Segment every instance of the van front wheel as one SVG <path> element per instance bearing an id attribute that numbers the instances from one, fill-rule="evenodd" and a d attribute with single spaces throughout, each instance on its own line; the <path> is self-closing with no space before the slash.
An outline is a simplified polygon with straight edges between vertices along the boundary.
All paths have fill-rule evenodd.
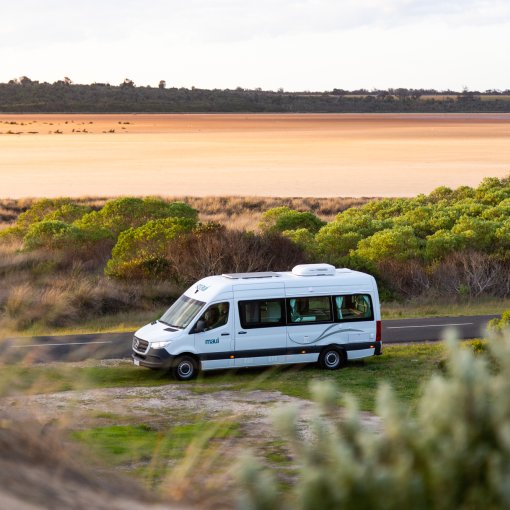
<path id="1" fill-rule="evenodd" d="M 181 356 L 176 359 L 172 369 L 173 376 L 179 380 L 190 380 L 196 377 L 198 373 L 198 365 L 196 361 L 193 357 L 189 356 Z"/>
<path id="2" fill-rule="evenodd" d="M 321 368 L 329 370 L 335 370 L 345 365 L 346 361 L 346 356 L 344 352 L 336 348 L 328 347 L 321 352 L 319 359 L 319 364 Z"/>

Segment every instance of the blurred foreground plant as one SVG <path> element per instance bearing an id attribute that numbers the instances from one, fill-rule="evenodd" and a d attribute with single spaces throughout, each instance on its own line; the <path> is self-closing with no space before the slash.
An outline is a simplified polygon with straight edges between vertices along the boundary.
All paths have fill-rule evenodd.
<path id="1" fill-rule="evenodd" d="M 510 509 L 510 377 L 510 334 L 505 339 L 489 343 L 489 355 L 497 361 L 497 367 L 489 363 L 487 357 L 475 355 L 472 350 L 463 348 L 451 337 L 447 343 L 449 357 L 445 374 L 436 374 L 425 384 L 414 416 L 409 416 L 397 401 L 390 387 L 384 384 L 378 390 L 377 413 L 382 421 L 380 432 L 364 425 L 355 401 L 350 397 L 345 398 L 346 411 L 342 419 L 338 420 L 338 394 L 333 386 L 323 383 L 311 387 L 318 406 L 311 425 L 312 440 L 306 438 L 299 429 L 296 412 L 287 411 L 278 416 L 277 425 L 292 447 L 298 467 L 298 475 L 292 488 L 286 496 L 278 492 L 275 473 L 259 465 L 252 459 L 246 460 L 241 474 L 246 495 L 241 507 L 257 510 L 284 509 L 350 509 L 362 510 L 417 509 Z"/>
<path id="2" fill-rule="evenodd" d="M 488 330 L 496 334 L 501 334 L 506 330 L 510 330 L 510 310 L 507 310 L 502 313 L 500 318 L 492 319 L 488 324 Z"/>

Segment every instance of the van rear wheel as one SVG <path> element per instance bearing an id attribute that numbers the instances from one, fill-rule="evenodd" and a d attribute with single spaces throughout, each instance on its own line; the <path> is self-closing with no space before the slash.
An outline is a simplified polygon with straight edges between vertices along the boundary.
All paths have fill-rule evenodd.
<path id="1" fill-rule="evenodd" d="M 196 377 L 198 373 L 198 366 L 197 362 L 193 357 L 189 356 L 179 356 L 175 361 L 172 368 L 172 373 L 175 378 L 183 381 L 192 379 Z"/>
<path id="2" fill-rule="evenodd" d="M 321 352 L 319 359 L 319 364 L 321 368 L 328 370 L 335 370 L 340 368 L 345 365 L 346 361 L 346 357 L 345 352 L 337 348 L 332 347 L 328 347 Z"/>

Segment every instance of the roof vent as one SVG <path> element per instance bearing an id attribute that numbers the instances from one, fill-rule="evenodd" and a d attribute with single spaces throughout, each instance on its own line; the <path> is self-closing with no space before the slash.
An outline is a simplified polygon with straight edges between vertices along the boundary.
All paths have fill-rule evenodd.
<path id="1" fill-rule="evenodd" d="M 292 274 L 299 276 L 333 276 L 337 273 L 335 267 L 329 264 L 303 264 L 295 266 L 292 270 Z"/>

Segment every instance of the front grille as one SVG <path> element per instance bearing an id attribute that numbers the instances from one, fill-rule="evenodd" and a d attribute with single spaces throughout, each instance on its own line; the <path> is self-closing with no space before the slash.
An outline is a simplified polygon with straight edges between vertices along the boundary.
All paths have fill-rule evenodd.
<path id="1" fill-rule="evenodd" d="M 144 353 L 147 351 L 149 344 L 150 343 L 146 341 L 138 338 L 139 337 L 134 336 L 133 338 L 133 342 L 132 346 L 135 351 L 139 352 Z"/>

